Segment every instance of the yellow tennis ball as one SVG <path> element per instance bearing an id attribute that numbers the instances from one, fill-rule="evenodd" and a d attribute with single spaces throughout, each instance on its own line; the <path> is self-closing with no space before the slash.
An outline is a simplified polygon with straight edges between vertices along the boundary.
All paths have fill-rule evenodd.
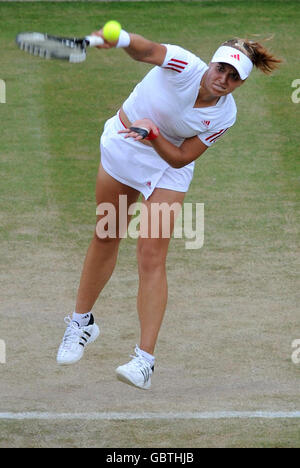
<path id="1" fill-rule="evenodd" d="M 121 24 L 118 22 L 113 20 L 106 23 L 103 28 L 103 35 L 104 39 L 110 42 L 114 42 L 118 40 L 119 38 L 120 33 L 121 29 Z"/>

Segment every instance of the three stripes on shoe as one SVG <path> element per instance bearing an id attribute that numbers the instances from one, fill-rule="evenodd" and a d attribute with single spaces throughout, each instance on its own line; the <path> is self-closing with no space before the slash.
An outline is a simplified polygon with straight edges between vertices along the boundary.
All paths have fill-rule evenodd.
<path id="1" fill-rule="evenodd" d="M 144 384 L 146 384 L 150 377 L 150 371 L 148 367 L 147 367 L 140 369 L 140 372 L 143 374 L 144 378 Z M 154 371 L 154 366 L 151 369 L 153 373 Z"/>
<path id="2" fill-rule="evenodd" d="M 81 345 L 83 347 L 87 344 L 88 340 L 89 339 L 87 339 L 82 335 L 80 338 L 80 340 L 84 340 L 85 343 L 84 343 L 80 341 L 79 340 L 79 345 Z M 87 331 L 84 331 L 84 335 L 85 333 L 88 337 L 89 338 L 91 337 L 91 333 L 90 335 Z"/>

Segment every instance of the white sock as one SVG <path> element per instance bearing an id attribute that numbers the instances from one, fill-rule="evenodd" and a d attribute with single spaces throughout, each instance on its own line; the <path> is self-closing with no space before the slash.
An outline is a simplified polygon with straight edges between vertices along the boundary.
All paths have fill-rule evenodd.
<path id="1" fill-rule="evenodd" d="M 87 326 L 90 320 L 92 312 L 90 312 L 86 314 L 79 314 L 75 312 L 74 311 L 72 318 L 73 321 L 78 323 L 78 324 L 80 327 Z"/>
<path id="2" fill-rule="evenodd" d="M 143 350 L 141 350 L 138 346 L 137 349 L 138 347 L 138 352 L 150 363 L 151 367 L 153 367 L 155 363 L 155 357 L 152 355 Z"/>

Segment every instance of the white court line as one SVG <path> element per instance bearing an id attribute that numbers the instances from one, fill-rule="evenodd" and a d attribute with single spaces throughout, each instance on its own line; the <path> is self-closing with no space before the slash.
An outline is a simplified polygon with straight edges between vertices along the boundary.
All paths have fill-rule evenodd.
<path id="1" fill-rule="evenodd" d="M 23 412 L 19 413 L 13 412 L 4 412 L 0 413 L 0 420 L 86 420 L 136 420 L 192 420 L 232 419 L 247 419 L 252 418 L 275 419 L 291 419 L 300 418 L 300 411 L 279 411 L 275 412 L 267 411 L 216 411 L 214 412 L 183 412 L 179 413 L 151 412 L 140 413 L 124 412 L 105 412 L 83 413 L 60 413 L 38 412 Z"/>

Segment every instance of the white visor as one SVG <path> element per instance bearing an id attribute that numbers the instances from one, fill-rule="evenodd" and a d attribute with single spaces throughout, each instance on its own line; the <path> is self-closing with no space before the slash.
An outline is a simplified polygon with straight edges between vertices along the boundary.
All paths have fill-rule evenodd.
<path id="1" fill-rule="evenodd" d="M 228 46 L 221 46 L 215 53 L 211 61 L 212 63 L 220 62 L 227 63 L 233 66 L 237 70 L 239 74 L 241 79 L 244 80 L 249 76 L 253 68 L 253 64 L 251 60 L 242 52 L 241 52 L 235 48 Z"/>

